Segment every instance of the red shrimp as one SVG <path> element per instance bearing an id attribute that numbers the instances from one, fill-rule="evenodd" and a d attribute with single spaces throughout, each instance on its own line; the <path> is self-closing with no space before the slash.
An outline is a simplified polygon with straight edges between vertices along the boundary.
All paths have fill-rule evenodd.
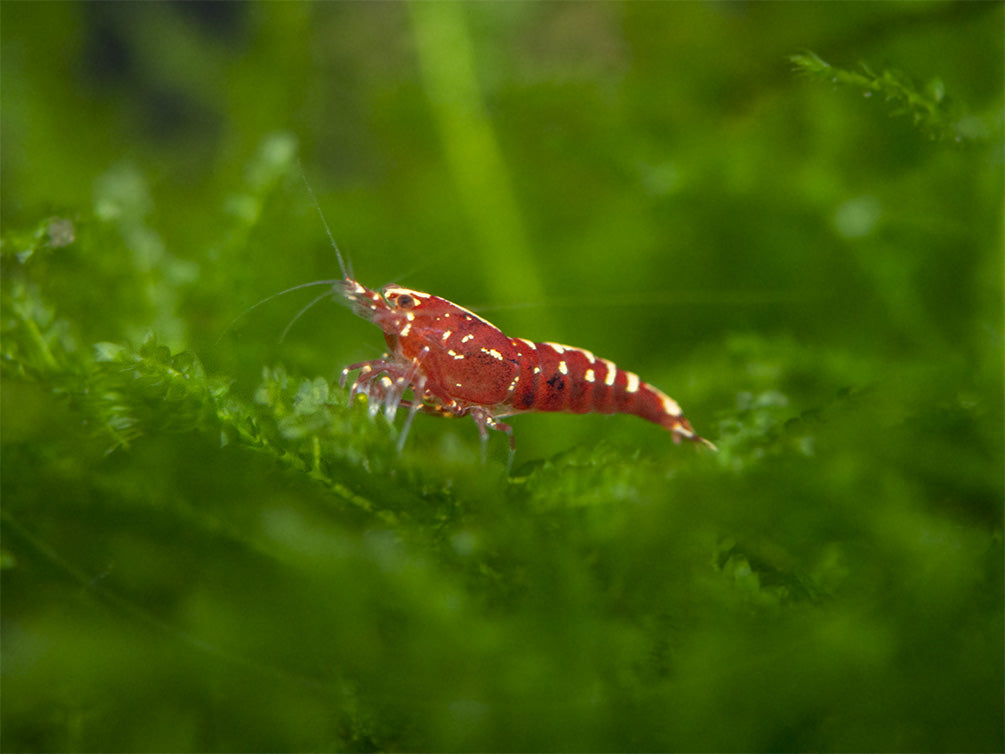
<path id="1" fill-rule="evenodd" d="M 512 428 L 498 419 L 525 412 L 629 413 L 668 429 L 675 443 L 687 440 L 715 449 L 715 445 L 694 431 L 677 402 L 636 375 L 581 348 L 510 337 L 477 314 L 435 295 L 390 284 L 377 292 L 358 283 L 344 262 L 309 185 L 310 192 L 339 261 L 343 279 L 304 283 L 281 293 L 316 285 L 331 285 L 331 289 L 300 310 L 283 333 L 311 306 L 329 296 L 345 298 L 356 314 L 381 328 L 389 350 L 379 359 L 356 363 L 342 369 L 340 385 L 344 387 L 351 372 L 359 372 L 350 387 L 350 401 L 357 394 L 367 395 L 372 416 L 382 408 L 390 422 L 402 406 L 409 410 L 397 444 L 401 450 L 416 412 L 471 417 L 478 428 L 484 448 L 490 428 L 507 434 L 512 454 L 515 445 Z M 403 397 L 410 389 L 412 398 Z"/>
<path id="2" fill-rule="evenodd" d="M 655 423 L 670 431 L 675 443 L 686 440 L 716 447 L 695 432 L 675 401 L 634 374 L 584 349 L 552 343 L 537 343 L 521 338 L 512 338 L 473 312 L 435 295 L 391 285 L 378 293 L 346 278 L 344 294 L 359 315 L 373 322 L 383 331 L 389 350 L 382 358 L 350 365 L 342 371 L 340 384 L 344 386 L 350 373 L 359 370 L 349 394 L 366 393 L 375 413 L 382 403 L 389 419 L 393 419 L 398 407 L 408 405 L 410 412 L 402 431 L 401 444 L 416 410 L 443 415 L 472 416 L 485 442 L 488 428 L 505 432 L 514 448 L 513 428 L 498 419 L 525 412 L 629 413 Z M 405 402 L 402 395 L 410 388 L 414 399 Z"/>

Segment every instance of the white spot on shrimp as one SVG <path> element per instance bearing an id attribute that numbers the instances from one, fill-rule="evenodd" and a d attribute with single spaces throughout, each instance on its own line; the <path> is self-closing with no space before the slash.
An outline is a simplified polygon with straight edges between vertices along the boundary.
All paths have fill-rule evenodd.
<path id="1" fill-rule="evenodd" d="M 539 367 L 538 366 L 534 366 L 533 370 L 533 374 L 539 374 L 541 371 Z"/>
<path id="2" fill-rule="evenodd" d="M 584 379 L 586 382 L 593 383 L 595 380 L 595 374 L 593 369 L 587 369 L 584 375 Z"/>
<path id="3" fill-rule="evenodd" d="M 567 363 L 563 360 L 561 360 L 558 365 L 558 371 L 564 375 L 568 375 L 568 370 Z"/>
<path id="4" fill-rule="evenodd" d="M 407 322 L 400 332 L 401 337 L 406 337 L 409 335 L 411 328 L 411 322 Z"/>
<path id="5" fill-rule="evenodd" d="M 447 351 L 450 356 L 456 360 L 462 360 L 466 357 L 462 354 L 457 354 L 454 350 L 451 349 Z"/>
<path id="6" fill-rule="evenodd" d="M 665 395 L 661 395 L 661 399 L 662 407 L 665 413 L 674 416 L 680 416 L 682 413 L 681 409 L 677 402 Z"/>
<path id="7" fill-rule="evenodd" d="M 396 295 L 406 295 L 420 299 L 427 299 L 431 297 L 430 294 L 405 288 L 403 288 L 391 285 L 384 288 L 383 293 L 385 297 Z"/>
<path id="8" fill-rule="evenodd" d="M 559 344 L 547 342 L 543 344 L 548 346 L 554 350 L 556 354 L 560 355 L 565 352 L 566 349 L 567 348 Z"/>
<path id="9" fill-rule="evenodd" d="M 448 329 L 448 330 L 444 331 L 444 332 L 441 337 L 441 340 L 445 342 L 446 341 L 451 337 L 452 333 L 452 331 Z M 449 315 L 445 315 L 443 316 L 447 316 Z"/>
<path id="10" fill-rule="evenodd" d="M 482 353 L 489 355 L 498 360 L 502 361 L 503 357 L 501 353 L 495 349 L 487 349 L 483 347 L 480 349 Z"/>
<path id="11" fill-rule="evenodd" d="M 638 376 L 630 371 L 626 373 L 628 380 L 625 390 L 628 393 L 635 393 L 639 388 L 640 380 Z"/>
<path id="12" fill-rule="evenodd" d="M 466 343 L 473 339 L 474 339 L 474 335 L 470 333 L 466 335 L 461 339 L 461 344 Z"/>
<path id="13" fill-rule="evenodd" d="M 604 384 L 609 387 L 613 386 L 616 379 L 617 367 L 611 361 L 604 359 L 599 360 L 603 363 L 607 370 L 605 375 Z"/>

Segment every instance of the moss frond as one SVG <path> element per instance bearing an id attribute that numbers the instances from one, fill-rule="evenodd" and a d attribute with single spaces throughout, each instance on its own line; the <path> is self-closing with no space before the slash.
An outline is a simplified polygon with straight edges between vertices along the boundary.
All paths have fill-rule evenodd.
<path id="1" fill-rule="evenodd" d="M 967 114 L 947 96 L 944 83 L 936 77 L 921 85 L 904 73 L 888 67 L 877 73 L 865 62 L 860 63 L 857 70 L 830 64 L 812 51 L 788 57 L 796 71 L 816 80 L 859 91 L 864 97 L 881 99 L 889 107 L 891 115 L 909 117 L 913 125 L 931 138 L 955 142 L 974 141 L 987 141 L 991 130 L 976 116 Z"/>

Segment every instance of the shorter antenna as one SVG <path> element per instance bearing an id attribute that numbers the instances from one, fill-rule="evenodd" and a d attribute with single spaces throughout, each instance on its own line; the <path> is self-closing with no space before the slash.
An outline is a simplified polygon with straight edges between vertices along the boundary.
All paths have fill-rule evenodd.
<path id="1" fill-rule="evenodd" d="M 259 301 L 246 309 L 229 323 L 224 329 L 217 341 L 217 345 L 229 331 L 242 319 L 253 310 L 269 302 L 278 297 L 297 290 L 322 285 L 336 286 L 345 282 L 340 279 L 314 281 L 297 285 L 271 295 Z M 333 295 L 333 292 L 327 292 L 314 300 L 306 307 L 297 314 L 290 326 L 305 313 L 308 308 L 324 298 Z M 289 330 L 289 325 L 282 334 L 281 341 Z"/>

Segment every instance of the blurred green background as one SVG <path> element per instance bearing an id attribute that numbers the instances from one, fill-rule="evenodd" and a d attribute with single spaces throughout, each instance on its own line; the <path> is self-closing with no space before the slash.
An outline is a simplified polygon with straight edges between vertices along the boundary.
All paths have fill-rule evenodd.
<path id="1" fill-rule="evenodd" d="M 6 3 L 0 4 L 2 290 L 2 750 L 7 751 L 589 750 L 594 751 L 1001 751 L 1003 747 L 1003 6 L 999 3 Z M 379 355 L 384 343 L 376 328 L 325 300 L 278 338 L 311 290 L 248 307 L 285 287 L 338 276 L 338 265 L 301 174 L 309 180 L 335 237 L 363 284 L 403 283 L 476 309 L 510 334 L 588 347 L 669 392 L 720 454 L 673 446 L 663 430 L 630 417 L 526 415 L 513 420 L 518 452 L 509 475 L 504 438 L 492 436 L 484 464 L 473 423 L 417 417 L 403 455 L 394 454 L 395 428 L 348 403 L 335 378 L 343 365 Z"/>

